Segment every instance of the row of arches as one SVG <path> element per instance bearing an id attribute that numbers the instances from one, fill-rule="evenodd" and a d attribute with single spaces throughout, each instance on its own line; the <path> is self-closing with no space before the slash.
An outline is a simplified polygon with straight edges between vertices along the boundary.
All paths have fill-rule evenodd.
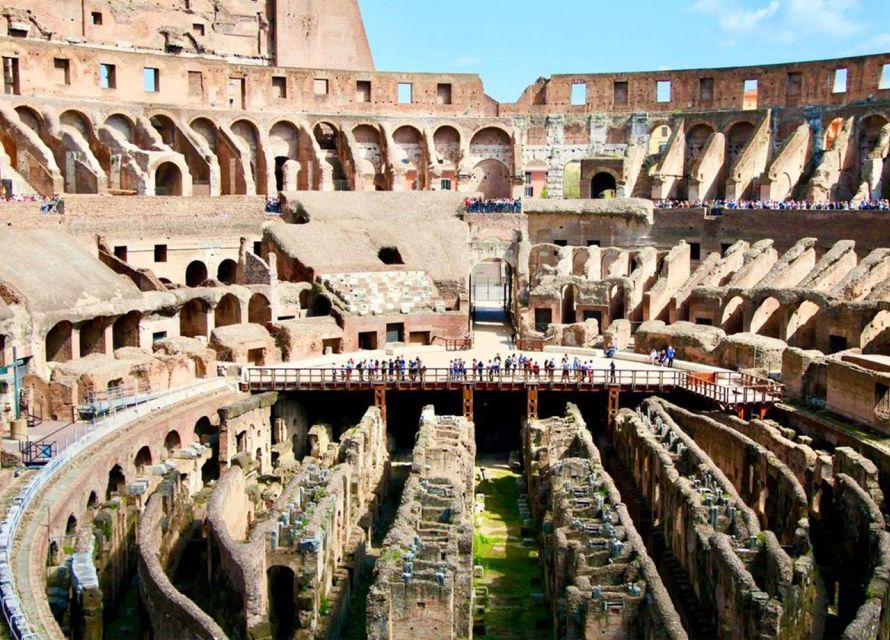
<path id="1" fill-rule="evenodd" d="M 56 324 L 47 332 L 44 342 L 46 362 L 66 362 L 93 354 L 107 354 L 120 348 L 144 346 L 141 338 L 143 314 L 135 310 L 116 318 L 100 317 L 75 323 L 66 320 Z M 241 301 L 234 294 L 227 293 L 213 306 L 205 300 L 198 298 L 193 299 L 184 304 L 179 311 L 179 334 L 185 337 L 209 336 L 212 327 L 239 324 L 245 321 Z M 270 300 L 263 293 L 254 293 L 249 299 L 246 308 L 246 322 L 265 325 L 273 320 Z"/>

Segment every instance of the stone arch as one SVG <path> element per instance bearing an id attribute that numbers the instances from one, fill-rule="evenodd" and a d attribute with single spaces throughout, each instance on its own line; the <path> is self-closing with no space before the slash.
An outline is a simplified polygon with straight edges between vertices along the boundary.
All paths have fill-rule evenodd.
<path id="1" fill-rule="evenodd" d="M 155 170 L 154 181 L 156 196 L 180 196 L 184 195 L 183 188 L 183 176 L 182 169 L 174 162 L 167 161 L 159 164 Z"/>
<path id="2" fill-rule="evenodd" d="M 189 125 L 192 130 L 202 139 L 212 151 L 216 151 L 218 140 L 218 127 L 211 119 L 204 117 L 199 117 L 192 120 Z"/>
<path id="3" fill-rule="evenodd" d="M 135 125 L 133 121 L 129 116 L 119 113 L 114 113 L 106 118 L 104 122 L 105 126 L 115 130 L 126 140 L 132 144 L 134 140 L 134 135 Z"/>
<path id="4" fill-rule="evenodd" d="M 158 112 L 149 116 L 149 122 L 161 138 L 163 143 L 172 148 L 176 148 L 176 140 L 178 128 L 174 120 L 169 114 Z"/>
<path id="5" fill-rule="evenodd" d="M 694 163 L 703 155 L 705 146 L 710 136 L 714 134 L 715 130 L 711 125 L 704 123 L 699 123 L 690 128 L 686 134 L 686 167 L 687 171 L 691 170 Z"/>
<path id="6" fill-rule="evenodd" d="M 322 151 L 337 151 L 339 147 L 339 143 L 340 131 L 338 127 L 332 123 L 324 121 L 320 121 L 313 128 L 313 136 L 318 144 Z"/>
<path id="7" fill-rule="evenodd" d="M 564 165 L 563 172 L 563 199 L 581 199 L 581 160 L 571 160 Z"/>
<path id="8" fill-rule="evenodd" d="M 729 166 L 732 166 L 753 137 L 755 132 L 755 125 L 748 121 L 742 120 L 734 123 L 727 129 L 726 136 L 726 159 Z"/>
<path id="9" fill-rule="evenodd" d="M 864 353 L 886 354 L 890 349 L 890 315 L 890 310 L 884 309 L 879 311 L 865 327 L 860 338 L 860 346 Z"/>
<path id="10" fill-rule="evenodd" d="M 789 318 L 785 333 L 785 341 L 791 346 L 804 349 L 814 348 L 816 337 L 815 329 L 821 309 L 817 303 L 805 299 L 793 312 Z"/>
<path id="11" fill-rule="evenodd" d="M 509 176 L 513 166 L 513 155 L 512 136 L 505 129 L 495 126 L 488 126 L 481 128 L 475 132 L 470 141 L 470 153 L 473 162 L 478 163 L 485 160 L 496 160 L 505 166 Z"/>
<path id="12" fill-rule="evenodd" d="M 74 109 L 68 109 L 60 114 L 59 119 L 60 124 L 64 126 L 69 126 L 79 131 L 84 137 L 88 139 L 92 137 L 94 132 L 93 122 L 89 117 L 82 112 Z"/>
<path id="13" fill-rule="evenodd" d="M 647 148 L 647 155 L 662 155 L 666 150 L 672 134 L 672 129 L 668 122 L 662 122 L 654 125 L 649 131 L 649 138 Z"/>
<path id="14" fill-rule="evenodd" d="M 266 296 L 260 293 L 256 293 L 251 296 L 248 305 L 248 322 L 258 324 L 265 324 L 272 321 L 272 315 L 270 302 Z"/>
<path id="15" fill-rule="evenodd" d="M 99 500 L 98 495 L 94 489 L 90 493 L 87 499 L 86 509 L 91 510 L 96 509 L 99 505 Z"/>
<path id="16" fill-rule="evenodd" d="M 720 327 L 729 335 L 742 332 L 744 321 L 744 300 L 739 296 L 735 296 L 728 301 L 724 306 L 721 316 Z"/>
<path id="17" fill-rule="evenodd" d="M 614 198 L 617 191 L 617 179 L 610 171 L 599 171 L 591 178 L 590 187 L 590 197 L 595 199 Z"/>
<path id="18" fill-rule="evenodd" d="M 15 109 L 20 121 L 26 126 L 38 133 L 43 129 L 44 119 L 41 113 L 36 109 L 27 105 L 18 105 Z"/>
<path id="19" fill-rule="evenodd" d="M 241 323 L 241 304 L 239 299 L 231 293 L 226 293 L 217 304 L 214 310 L 214 323 L 216 327 L 221 327 L 239 324 Z"/>
<path id="20" fill-rule="evenodd" d="M 411 125 L 402 125 L 393 132 L 393 154 L 395 163 L 400 172 L 404 172 L 405 190 L 424 190 L 426 186 L 426 179 L 425 170 L 429 162 L 425 161 L 424 138 L 420 130 Z"/>
<path id="21" fill-rule="evenodd" d="M 436 156 L 435 160 L 438 167 L 443 173 L 443 178 L 445 178 L 444 172 L 457 172 L 461 159 L 461 135 L 457 128 L 449 125 L 445 125 L 436 129 L 433 136 L 433 144 Z"/>
<path id="22" fill-rule="evenodd" d="M 845 119 L 841 117 L 836 117 L 829 122 L 825 127 L 823 137 L 823 148 L 826 152 L 832 150 L 836 140 L 845 123 Z"/>
<path id="23" fill-rule="evenodd" d="M 73 513 L 71 513 L 68 518 L 66 522 L 65 535 L 67 537 L 72 537 L 77 534 L 78 522 L 76 515 Z"/>
<path id="24" fill-rule="evenodd" d="M 83 357 L 94 354 L 106 354 L 105 335 L 107 324 L 105 318 L 93 318 L 95 319 L 85 321 L 80 325 L 79 338 L 80 356 Z"/>
<path id="25" fill-rule="evenodd" d="M 139 474 L 144 473 L 145 467 L 153 465 L 153 459 L 151 451 L 149 447 L 146 445 L 140 448 L 134 458 L 134 466 Z"/>
<path id="26" fill-rule="evenodd" d="M 310 308 L 307 313 L 308 317 L 330 316 L 332 309 L 332 304 L 329 298 L 323 294 L 318 294 L 313 297 Z"/>
<path id="27" fill-rule="evenodd" d="M 184 337 L 193 337 L 202 336 L 207 337 L 209 332 L 208 318 L 209 314 L 209 304 L 203 300 L 195 298 L 189 301 L 184 305 L 180 311 L 180 335 Z"/>
<path id="28" fill-rule="evenodd" d="M 126 477 L 120 464 L 115 464 L 110 470 L 108 474 L 108 479 L 106 491 L 106 501 L 111 499 L 114 495 L 124 495 L 126 487 Z"/>
<path id="29" fill-rule="evenodd" d="M 231 285 L 235 283 L 237 271 L 237 262 L 232 259 L 225 259 L 218 265 L 216 279 L 220 282 L 227 285 Z"/>
<path id="30" fill-rule="evenodd" d="M 561 320 L 562 324 L 574 324 L 576 321 L 576 288 L 574 284 L 569 284 L 563 288 L 561 296 Z"/>
<path id="31" fill-rule="evenodd" d="M 185 282 L 188 287 L 197 287 L 204 283 L 208 278 L 208 272 L 206 264 L 198 260 L 190 262 L 187 266 L 185 276 Z"/>
<path id="32" fill-rule="evenodd" d="M 507 166 L 499 160 L 489 158 L 480 162 L 473 168 L 472 175 L 473 191 L 480 192 L 483 198 L 487 199 L 510 198 L 512 194 L 512 184 L 510 172 Z"/>
<path id="33" fill-rule="evenodd" d="M 269 133 L 269 140 L 270 154 L 275 160 L 275 175 L 276 191 L 295 190 L 299 189 L 300 155 L 300 145 L 301 133 L 299 128 L 292 121 L 282 120 L 272 126 Z"/>
<path id="34" fill-rule="evenodd" d="M 750 332 L 769 337 L 780 338 L 780 329 L 781 303 L 775 298 L 771 296 L 762 301 L 752 316 L 750 326 Z"/>
<path id="35" fill-rule="evenodd" d="M 888 124 L 887 118 L 878 114 L 872 114 L 862 119 L 859 123 L 859 147 L 860 163 L 868 160 L 879 147 L 884 127 Z"/>
<path id="36" fill-rule="evenodd" d="M 355 141 L 355 150 L 356 190 L 380 190 L 384 190 L 386 186 L 383 173 L 385 164 L 383 138 L 378 128 L 369 124 L 360 124 L 352 129 L 352 135 Z"/>
<path id="37" fill-rule="evenodd" d="M 182 440 L 177 430 L 172 430 L 167 433 L 164 442 L 164 447 L 165 457 L 170 457 L 176 451 L 182 448 Z"/>
<path id="38" fill-rule="evenodd" d="M 54 326 L 46 335 L 45 342 L 46 362 L 67 362 L 71 360 L 73 352 L 72 345 L 73 326 L 71 322 L 63 321 Z"/>
<path id="39" fill-rule="evenodd" d="M 140 329 L 141 313 L 134 310 L 116 319 L 112 326 L 113 340 L 113 347 L 115 350 L 126 347 L 140 347 Z"/>

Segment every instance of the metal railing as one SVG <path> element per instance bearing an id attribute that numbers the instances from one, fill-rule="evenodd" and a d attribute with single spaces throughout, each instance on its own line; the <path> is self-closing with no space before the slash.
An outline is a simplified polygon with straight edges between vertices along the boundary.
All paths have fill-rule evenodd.
<path id="1" fill-rule="evenodd" d="M 113 416 L 104 416 L 92 423 L 90 428 L 86 429 L 83 436 L 72 443 L 32 476 L 14 499 L 0 525 L 0 608 L 12 636 L 17 640 L 36 640 L 40 637 L 28 617 L 29 613 L 22 606 L 14 569 L 13 544 L 23 517 L 34 499 L 54 476 L 70 461 L 88 447 L 118 429 L 153 412 L 195 396 L 222 390 L 230 386 L 225 378 L 215 378 L 202 381 L 176 389 L 146 395 L 140 399 L 140 403 Z"/>

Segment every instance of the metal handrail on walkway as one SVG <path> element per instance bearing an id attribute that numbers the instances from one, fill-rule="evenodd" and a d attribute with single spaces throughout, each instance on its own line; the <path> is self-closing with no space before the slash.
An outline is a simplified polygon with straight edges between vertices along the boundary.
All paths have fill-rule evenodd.
<path id="1" fill-rule="evenodd" d="M 33 475 L 15 498 L 0 526 L 0 609 L 13 638 L 17 640 L 35 640 L 40 637 L 27 616 L 31 614 L 22 607 L 13 564 L 12 551 L 19 526 L 32 501 L 56 474 L 72 459 L 94 443 L 116 430 L 149 414 L 195 396 L 222 390 L 230 386 L 228 380 L 222 378 L 206 379 L 177 389 L 149 394 L 140 398 L 140 403 L 112 416 L 104 416 L 92 423 L 92 427 Z"/>

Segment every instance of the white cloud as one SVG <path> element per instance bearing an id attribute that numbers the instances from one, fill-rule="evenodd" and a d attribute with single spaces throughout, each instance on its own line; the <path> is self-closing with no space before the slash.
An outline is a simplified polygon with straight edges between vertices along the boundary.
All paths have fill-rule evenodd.
<path id="1" fill-rule="evenodd" d="M 479 62 L 478 58 L 471 56 L 466 55 L 459 57 L 456 61 L 456 65 L 463 67 L 468 67 L 477 65 Z"/>
<path id="2" fill-rule="evenodd" d="M 869 53 L 880 53 L 890 51 L 890 32 L 883 32 L 877 34 L 858 43 L 854 46 L 845 51 L 845 55 L 857 55 Z"/>
<path id="3" fill-rule="evenodd" d="M 714 15 L 717 19 L 721 30 L 728 33 L 736 33 L 740 31 L 749 31 L 763 21 L 776 15 L 781 6 L 780 0 L 772 0 L 768 5 L 758 8 L 747 8 L 741 3 L 734 0 L 696 0 L 691 7 L 693 11 Z"/>
<path id="4" fill-rule="evenodd" d="M 861 30 L 861 26 L 849 15 L 858 8 L 858 2 L 854 0 L 788 0 L 786 21 L 790 27 L 797 27 L 803 32 L 815 35 L 832 36 L 846 36 L 856 33 Z"/>

